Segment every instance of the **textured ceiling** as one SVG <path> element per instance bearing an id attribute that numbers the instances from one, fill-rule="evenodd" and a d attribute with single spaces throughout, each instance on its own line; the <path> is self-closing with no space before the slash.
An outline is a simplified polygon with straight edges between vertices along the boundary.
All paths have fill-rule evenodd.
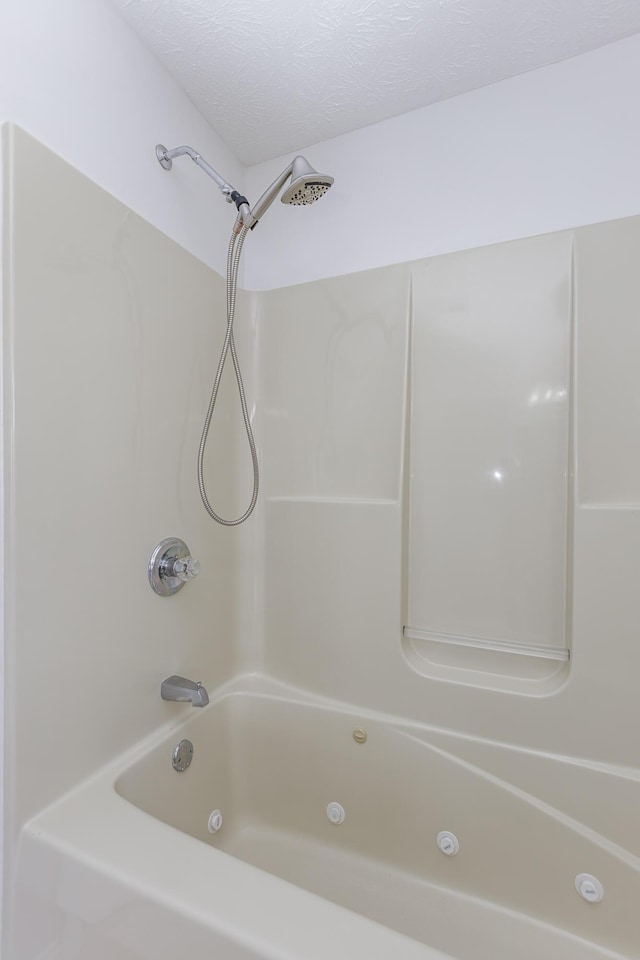
<path id="1" fill-rule="evenodd" d="M 111 0 L 179 82 L 183 89 L 241 161 L 249 165 L 300 148 L 306 145 L 589 50 L 640 31 L 640 0 Z"/>

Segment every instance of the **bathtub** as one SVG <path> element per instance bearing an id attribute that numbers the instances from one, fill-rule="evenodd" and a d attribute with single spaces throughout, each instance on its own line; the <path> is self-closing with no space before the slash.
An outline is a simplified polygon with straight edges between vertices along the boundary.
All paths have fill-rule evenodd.
<path id="1" fill-rule="evenodd" d="M 574 801 L 564 786 L 566 758 L 519 756 L 521 752 L 307 696 L 263 678 L 244 678 L 221 690 L 202 711 L 175 705 L 180 721 L 159 732 L 32 820 L 21 833 L 10 960 L 173 960 L 177 956 L 287 960 L 541 960 L 597 960 L 640 957 L 640 861 L 636 852 L 603 832 L 603 823 L 620 819 L 597 803 Z M 638 785 L 626 781 L 624 773 L 572 763 L 572 782 L 585 784 L 592 800 L 600 795 L 605 774 L 622 820 L 637 821 L 637 809 L 622 808 Z M 590 904 L 578 896 L 573 879 L 582 871 L 596 875 L 605 887 L 604 901 Z M 193 760 L 183 773 L 172 768 L 173 749 L 182 738 L 193 742 Z M 534 794 L 521 780 L 536 765 L 547 764 L 546 789 Z M 460 847 L 453 856 L 440 850 L 438 834 L 453 834 Z M 341 823 L 329 818 L 330 804 L 338 804 L 345 816 Z"/>

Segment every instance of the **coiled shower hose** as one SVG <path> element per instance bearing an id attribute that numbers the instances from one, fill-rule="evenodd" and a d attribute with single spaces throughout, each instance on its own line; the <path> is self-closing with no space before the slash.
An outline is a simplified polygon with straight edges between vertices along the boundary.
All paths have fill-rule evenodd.
<path id="1" fill-rule="evenodd" d="M 198 454 L 198 483 L 202 502 L 210 517 L 220 524 L 227 526 L 237 526 L 246 520 L 251 514 L 256 504 L 259 487 L 259 464 L 247 406 L 243 383 L 233 335 L 233 325 L 235 313 L 238 269 L 243 245 L 248 229 L 238 214 L 229 244 L 227 260 L 226 293 L 227 323 L 225 339 L 219 361 L 201 437 Z M 224 519 L 215 512 L 210 503 L 206 491 L 204 477 L 204 457 L 210 427 L 215 407 L 222 375 L 229 350 L 232 357 L 239 394 L 243 418 L 253 465 L 253 490 L 249 506 L 241 516 L 232 520 Z"/>

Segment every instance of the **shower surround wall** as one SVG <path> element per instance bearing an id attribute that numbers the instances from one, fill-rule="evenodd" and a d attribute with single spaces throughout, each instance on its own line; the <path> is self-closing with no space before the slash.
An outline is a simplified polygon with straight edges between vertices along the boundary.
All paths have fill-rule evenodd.
<path id="1" fill-rule="evenodd" d="M 224 329 L 224 285 L 221 278 L 20 130 L 3 128 L 5 174 L 4 301 L 5 386 L 7 643 L 6 888 L 11 889 L 19 829 L 27 820 L 146 734 L 189 714 L 191 707 L 160 701 L 159 682 L 173 671 L 200 679 L 212 689 L 241 672 L 263 672 L 304 691 L 431 726 L 427 739 L 452 760 L 557 810 L 569 829 L 604 838 L 631 870 L 640 855 L 636 810 L 640 782 L 636 746 L 639 594 L 633 567 L 640 543 L 640 459 L 627 438 L 637 432 L 635 398 L 640 290 L 633 252 L 640 247 L 639 218 L 242 297 L 238 328 L 242 357 L 257 349 L 255 371 L 245 377 L 263 459 L 262 504 L 240 531 L 210 524 L 198 500 L 194 462 L 213 366 Z M 512 275 L 515 261 L 548 308 L 551 403 L 534 403 L 527 378 L 505 378 L 528 411 L 520 425 L 555 431 L 552 477 L 567 527 L 546 545 L 568 614 L 552 639 L 571 648 L 571 661 L 536 673 L 528 657 L 465 650 L 443 661 L 427 644 L 402 637 L 411 601 L 411 537 L 419 534 L 410 502 L 419 445 L 430 433 L 415 430 L 421 388 L 437 381 L 427 373 L 436 334 L 462 319 L 439 374 L 443 384 L 458 377 L 457 349 L 484 360 L 486 317 L 503 297 L 496 281 L 483 301 L 462 277 Z M 250 494 L 251 475 L 236 398 L 227 388 L 214 427 L 208 467 L 222 512 L 241 510 Z M 157 598 L 146 583 L 146 564 L 154 544 L 167 535 L 182 535 L 204 566 L 201 577 L 171 600 Z M 512 322 L 523 331 L 492 355 L 504 374 L 520 351 L 528 351 L 538 322 L 514 304 Z M 453 443 L 452 466 L 472 478 L 476 470 L 466 443 Z M 441 402 L 442 441 L 455 432 L 455 419 Z M 533 434 L 515 429 L 525 454 L 535 450 Z M 47 948 L 34 921 L 32 959 Z M 518 551 L 514 525 L 503 543 Z M 478 399 L 490 399 L 491 381 Z"/>
<path id="2" fill-rule="evenodd" d="M 3 337 L 4 352 L 5 612 L 5 889 L 9 897 L 19 828 L 29 817 L 156 726 L 182 717 L 191 707 L 160 700 L 160 682 L 175 672 L 215 687 L 237 671 L 235 602 L 239 536 L 208 521 L 200 503 L 196 479 L 196 453 L 216 357 L 225 329 L 225 287 L 221 277 L 18 128 L 4 124 L 2 138 L 5 187 Z M 207 466 L 220 509 L 233 512 L 251 491 L 239 482 L 235 491 L 236 455 L 244 470 L 244 450 L 237 449 L 242 427 L 225 373 Z M 200 577 L 169 600 L 154 595 L 147 581 L 147 563 L 155 545 L 166 536 L 181 536 L 202 564 Z M 247 298 L 240 298 L 239 352 L 251 344 L 253 322 Z"/>
<path id="3" fill-rule="evenodd" d="M 640 548 L 640 456 L 629 438 L 638 433 L 635 372 L 640 287 L 634 254 L 640 247 L 640 217 L 554 235 L 270 291 L 261 296 L 265 534 L 265 672 L 315 693 L 453 730 L 497 745 L 491 763 L 508 778 L 535 783 L 534 770 L 547 771 L 538 784 L 545 797 L 640 854 L 638 831 L 630 821 L 623 826 L 589 799 L 588 782 L 609 776 L 612 811 L 617 793 L 637 787 L 637 679 L 640 669 L 640 649 L 636 641 L 640 607 L 634 558 Z M 412 539 L 435 535 L 449 578 L 457 575 L 451 540 L 461 552 L 458 618 L 483 635 L 473 567 L 481 583 L 494 553 L 498 569 L 509 552 L 526 573 L 521 583 L 503 568 L 503 606 L 492 617 L 520 617 L 524 641 L 572 647 L 570 665 L 514 655 L 451 648 L 451 657 L 402 637 L 410 603 L 409 574 L 428 599 L 438 556 L 410 571 Z M 552 456 L 539 480 L 555 492 L 557 523 L 540 527 L 530 544 L 541 552 L 536 572 L 524 556 L 528 504 L 540 499 L 540 491 L 516 492 L 544 452 L 547 432 Z M 518 262 L 523 283 L 521 310 L 514 300 L 511 324 L 521 332 L 490 344 L 489 336 L 503 293 L 496 282 L 488 293 L 464 280 L 472 274 L 509 278 Z M 496 383 L 486 377 L 476 407 L 492 405 L 508 426 L 501 439 L 477 425 L 465 440 L 456 406 L 474 405 L 473 387 L 486 364 L 500 362 Z M 451 528 L 417 527 L 407 505 L 418 458 L 426 459 L 432 513 L 446 516 Z M 541 323 L 550 324 L 548 379 L 519 377 L 520 354 L 531 351 Z M 441 433 L 431 426 L 435 459 L 408 427 L 424 414 L 424 397 L 437 406 Z M 434 349 L 449 329 L 446 368 L 437 372 L 443 396 L 424 394 L 435 378 L 429 367 Z M 550 319 L 528 311 L 528 287 L 545 289 Z M 510 507 L 488 526 L 484 556 L 477 529 L 502 498 Z M 527 610 L 553 603 L 531 620 L 509 607 L 520 590 Z M 502 487 L 487 476 L 515 452 Z M 472 495 L 476 505 L 468 532 L 463 517 Z M 428 472 L 452 474 L 448 490 Z M 424 625 L 437 632 L 458 633 L 443 622 Z M 498 640 L 519 640 L 517 635 L 494 634 Z"/>

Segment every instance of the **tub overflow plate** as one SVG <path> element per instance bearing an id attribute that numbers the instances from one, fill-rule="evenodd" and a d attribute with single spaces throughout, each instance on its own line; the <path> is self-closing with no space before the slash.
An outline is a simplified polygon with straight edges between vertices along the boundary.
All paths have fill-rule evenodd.
<path id="1" fill-rule="evenodd" d="M 182 739 L 176 746 L 173 751 L 172 758 L 172 764 L 174 769 L 178 772 L 184 772 L 190 765 L 192 761 L 194 750 L 192 742 L 187 739 Z"/>

